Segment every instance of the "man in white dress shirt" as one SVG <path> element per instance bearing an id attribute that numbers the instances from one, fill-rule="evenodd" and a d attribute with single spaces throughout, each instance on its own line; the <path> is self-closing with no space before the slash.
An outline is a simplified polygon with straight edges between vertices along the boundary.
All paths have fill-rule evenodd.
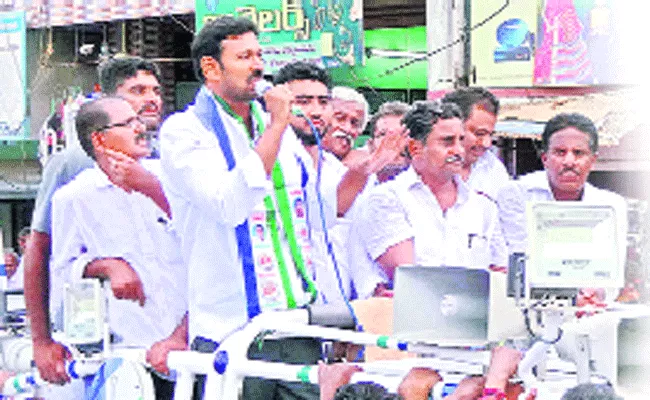
<path id="1" fill-rule="evenodd" d="M 25 283 L 25 300 L 31 323 L 32 340 L 34 348 L 34 361 L 42 378 L 49 382 L 59 384 L 69 382 L 70 378 L 65 371 L 64 360 L 68 353 L 65 347 L 52 339 L 51 326 L 55 329 L 62 329 L 61 310 L 62 287 L 50 277 L 49 265 L 51 252 L 51 209 L 52 197 L 57 190 L 69 182 L 80 172 L 94 165 L 93 161 L 80 146 L 77 139 L 69 141 L 68 146 L 64 151 L 53 155 L 45 166 L 35 205 L 32 221 L 32 237 L 24 255 L 25 263 L 25 274 L 30 277 Z M 126 99 L 137 112 L 142 111 L 148 130 L 157 129 L 161 117 L 162 101 L 160 94 L 160 74 L 156 66 L 148 60 L 131 56 L 110 58 L 98 67 L 98 73 L 103 94 L 116 95 Z M 127 184 L 136 186 L 151 181 L 140 177 L 151 174 L 138 164 L 116 154 L 115 163 L 118 168 L 110 172 L 115 174 L 116 179 L 123 179 Z"/>
<path id="2" fill-rule="evenodd" d="M 53 259 L 51 276 L 55 279 L 72 282 L 87 278 L 109 279 L 114 298 L 109 299 L 110 328 L 116 339 L 115 345 L 144 347 L 148 349 L 147 360 L 159 372 L 167 374 L 166 358 L 169 351 L 187 349 L 186 284 L 186 270 L 180 256 L 178 239 L 169 222 L 169 207 L 157 179 L 152 174 L 150 182 L 141 185 L 157 186 L 158 190 L 152 194 L 115 179 L 111 169 L 117 168 L 116 162 L 106 154 L 118 153 L 136 162 L 149 155 L 150 151 L 145 132 L 145 125 L 127 101 L 120 98 L 107 97 L 82 105 L 76 119 L 76 126 L 82 148 L 96 161 L 94 167 L 83 171 L 54 195 L 52 209 L 53 232 L 52 239 Z M 157 399 L 171 399 L 173 395 L 173 383 L 152 373 Z"/>
<path id="3" fill-rule="evenodd" d="M 375 175 L 399 159 L 406 144 L 406 136 L 401 129 L 396 135 L 389 135 L 386 141 L 377 140 L 371 153 L 365 153 L 344 165 L 337 157 L 327 150 L 321 152 L 322 181 L 328 186 L 337 188 L 337 213 L 339 217 L 337 225 L 328 230 L 327 240 L 332 244 L 332 255 L 328 250 L 326 239 L 321 232 L 313 232 L 312 240 L 315 248 L 322 256 L 314 260 L 315 278 L 319 285 L 322 300 L 329 303 L 343 300 L 342 296 L 350 297 L 350 272 L 348 268 L 348 239 L 350 219 L 348 213 L 370 180 L 374 180 Z M 302 116 L 292 116 L 290 125 L 318 166 L 319 151 L 316 138 L 307 119 L 312 123 L 320 139 L 331 129 L 337 129 L 332 125 L 331 88 L 331 80 L 327 71 L 315 65 L 303 62 L 295 62 L 286 65 L 274 75 L 274 84 L 287 84 L 294 97 L 294 107 L 300 109 Z M 334 261 L 338 268 L 338 273 L 335 269 Z"/>
<path id="4" fill-rule="evenodd" d="M 463 142 L 463 146 L 465 150 L 465 157 L 460 175 L 470 188 L 495 201 L 501 187 L 508 183 L 510 178 L 503 164 L 495 154 L 492 145 L 492 138 L 497 120 L 500 105 L 498 99 L 489 91 L 480 87 L 472 87 L 470 88 L 461 88 L 446 95 L 442 101 L 454 103 L 459 107 L 463 116 L 463 123 L 465 130 L 465 136 Z M 498 246 L 492 249 L 494 259 L 505 259 L 506 254 L 499 253 L 505 251 L 505 247 Z M 500 271 L 505 271 L 506 265 L 495 265 Z"/>
<path id="5" fill-rule="evenodd" d="M 580 201 L 613 206 L 616 212 L 620 249 L 621 263 L 626 258 L 627 208 L 624 198 L 616 193 L 597 188 L 586 181 L 596 162 L 598 150 L 598 136 L 597 129 L 591 120 L 580 114 L 572 114 L 559 114 L 548 121 L 542 134 L 542 153 L 541 157 L 544 167 L 544 171 L 538 171 L 525 175 L 503 187 L 499 193 L 497 200 L 501 224 L 509 253 L 525 252 L 527 244 L 526 213 L 526 203 L 532 201 Z"/>
<path id="6" fill-rule="evenodd" d="M 189 268 L 189 325 L 192 348 L 211 353 L 232 333 L 260 313 L 298 308 L 314 301 L 319 296 L 311 274 L 309 229 L 320 229 L 321 212 L 317 201 L 313 160 L 289 126 L 294 96 L 286 85 L 275 86 L 264 93 L 267 115 L 256 98 L 255 85 L 263 76 L 262 49 L 258 41 L 256 25 L 249 20 L 223 16 L 206 24 L 192 42 L 192 56 L 197 76 L 203 83 L 192 106 L 169 117 L 161 129 L 161 161 L 164 187 L 172 208 L 175 224 L 180 234 L 183 257 Z M 249 347 L 249 358 L 314 364 L 320 357 L 320 341 L 311 339 L 266 340 L 261 349 L 256 345 Z M 313 386 L 246 378 L 243 391 L 244 398 L 273 398 L 277 395 L 302 398 L 318 398 L 318 389 Z M 336 220 L 336 193 L 322 189 L 323 213 L 328 227 Z M 261 224 L 265 229 L 255 228 Z"/>
<path id="7" fill-rule="evenodd" d="M 491 199 L 496 200 L 499 189 L 511 179 L 503 164 L 494 153 L 492 147 L 492 138 L 500 106 L 497 98 L 489 91 L 480 87 L 472 87 L 470 88 L 461 88 L 448 94 L 443 98 L 443 102 L 451 102 L 459 106 L 463 116 L 465 135 L 463 145 L 465 149 L 465 157 L 461 174 L 464 181 L 473 189 L 486 195 Z"/>
<path id="8" fill-rule="evenodd" d="M 393 294 L 387 291 L 391 288 L 390 281 L 382 269 L 367 252 L 361 241 L 360 231 L 364 231 L 366 227 L 361 225 L 358 216 L 366 206 L 368 196 L 374 186 L 393 179 L 410 166 L 410 160 L 405 151 L 369 180 L 368 184 L 362 193 L 355 202 L 349 216 L 351 224 L 349 238 L 349 260 L 351 280 L 350 287 L 353 292 L 353 298 L 364 299 L 374 295 L 382 296 Z M 371 152 L 382 143 L 384 139 L 404 133 L 403 118 L 410 108 L 408 104 L 397 101 L 393 101 L 382 104 L 370 120 L 368 124 L 368 129 L 371 136 L 368 142 L 368 148 Z"/>
<path id="9" fill-rule="evenodd" d="M 394 180 L 375 187 L 369 195 L 365 208 L 361 213 L 358 224 L 366 229 L 357 230 L 366 251 L 383 269 L 391 280 L 395 268 L 404 265 L 489 267 L 493 262 L 489 247 L 494 243 L 503 245 L 495 204 L 484 196 L 472 191 L 459 176 L 462 167 L 464 152 L 462 144 L 464 133 L 460 110 L 452 103 L 428 102 L 416 102 L 403 120 L 410 137 L 408 150 L 412 160 L 410 168 L 397 176 Z M 504 265 L 505 260 L 498 260 L 497 265 Z"/>

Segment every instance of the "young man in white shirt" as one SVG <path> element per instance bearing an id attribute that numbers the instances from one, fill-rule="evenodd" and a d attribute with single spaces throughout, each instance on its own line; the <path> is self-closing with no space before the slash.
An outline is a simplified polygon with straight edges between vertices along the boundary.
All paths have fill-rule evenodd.
<path id="1" fill-rule="evenodd" d="M 84 278 L 96 278 L 109 280 L 114 297 L 109 298 L 110 328 L 116 339 L 115 346 L 135 346 L 147 348 L 147 360 L 158 373 L 169 374 L 166 361 L 168 351 L 187 349 L 187 335 L 186 270 L 180 256 L 178 238 L 169 225 L 169 206 L 155 175 L 149 175 L 150 182 L 142 182 L 135 188 L 116 178 L 112 170 L 119 168 L 114 156 L 138 162 L 150 154 L 144 123 L 126 100 L 115 97 L 106 97 L 82 105 L 76 119 L 76 126 L 81 146 L 96 162 L 94 166 L 79 173 L 72 181 L 56 192 L 52 201 L 52 279 L 73 283 Z M 173 382 L 152 373 L 157 399 L 171 399 L 173 395 Z"/>
<path id="2" fill-rule="evenodd" d="M 350 272 L 348 268 L 348 250 L 349 212 L 364 189 L 370 181 L 375 179 L 376 174 L 395 162 L 400 157 L 406 144 L 406 137 L 402 129 L 397 134 L 388 136 L 382 146 L 383 139 L 376 142 L 371 153 L 365 153 L 352 161 L 346 166 L 327 150 L 320 151 L 323 157 L 321 161 L 322 181 L 324 185 L 337 188 L 337 205 L 338 223 L 328 231 L 327 239 L 331 242 L 333 256 L 328 250 L 326 239 L 321 232 L 313 232 L 312 240 L 314 247 L 322 256 L 314 260 L 315 277 L 320 287 L 321 300 L 328 303 L 342 300 L 342 296 L 350 297 Z M 335 128 L 332 123 L 332 110 L 330 98 L 331 80 L 326 70 L 315 65 L 303 62 L 295 62 L 286 65 L 274 75 L 274 84 L 287 84 L 294 97 L 294 107 L 299 109 L 302 115 L 293 115 L 290 121 L 290 125 L 314 160 L 314 165 L 318 166 L 319 151 L 316 138 L 309 122 L 314 126 L 319 139 Z M 338 286 L 340 278 L 343 290 Z M 335 271 L 334 260 L 339 271 Z"/>
<path id="3" fill-rule="evenodd" d="M 559 114 L 548 121 L 542 134 L 542 161 L 545 169 L 522 176 L 518 180 L 510 182 L 500 190 L 497 201 L 502 229 L 509 253 L 525 252 L 527 246 L 526 203 L 533 201 L 582 201 L 588 203 L 610 205 L 614 207 L 618 224 L 618 240 L 620 244 L 621 263 L 625 262 L 627 241 L 627 206 L 623 197 L 613 192 L 597 188 L 586 181 L 596 162 L 598 151 L 598 134 L 597 129 L 591 120 L 580 114 Z"/>
<path id="4" fill-rule="evenodd" d="M 503 266 L 506 260 L 493 260 L 490 251 L 492 244 L 503 244 L 494 203 L 485 197 L 471 190 L 459 177 L 465 152 L 462 143 L 464 132 L 460 110 L 453 103 L 427 102 L 416 102 L 403 120 L 410 137 L 408 148 L 411 159 L 411 167 L 397 176 L 394 180 L 375 187 L 368 197 L 367 204 L 356 222 L 360 228 L 357 232 L 366 251 L 382 268 L 388 277 L 392 279 L 395 268 L 402 265 L 453 266 L 488 267 L 493 264 Z"/>
<path id="5" fill-rule="evenodd" d="M 313 301 L 319 296 L 311 274 L 309 229 L 321 229 L 321 211 L 317 200 L 313 160 L 289 127 L 294 96 L 286 85 L 277 85 L 264 94 L 267 115 L 256 100 L 255 84 L 263 77 L 262 49 L 258 41 L 256 25 L 249 20 L 223 16 L 205 24 L 192 43 L 192 56 L 197 76 L 203 84 L 192 107 L 168 117 L 161 129 L 161 161 L 165 191 L 170 201 L 176 225 L 180 231 L 182 252 L 189 269 L 189 324 L 192 347 L 200 351 L 213 352 L 225 338 L 260 313 L 297 308 Z M 249 357 L 288 362 L 315 363 L 320 357 L 320 342 L 312 339 L 297 340 L 285 339 L 266 341 L 260 351 L 256 344 L 249 348 Z M 244 383 L 243 398 L 272 398 L 280 391 L 294 397 L 318 398 L 318 388 L 303 385 L 247 379 Z M 336 220 L 336 193 L 322 190 L 323 212 L 327 227 Z M 260 224 L 265 225 L 262 231 L 255 227 Z"/>
<path id="6" fill-rule="evenodd" d="M 500 105 L 498 99 L 489 91 L 480 87 L 472 87 L 470 88 L 461 88 L 444 96 L 442 101 L 456 104 L 461 110 L 465 132 L 463 143 L 465 150 L 465 157 L 460 175 L 471 188 L 486 195 L 491 199 L 496 200 L 499 189 L 511 179 L 503 164 L 494 153 L 492 147 L 492 138 L 497 120 Z"/>

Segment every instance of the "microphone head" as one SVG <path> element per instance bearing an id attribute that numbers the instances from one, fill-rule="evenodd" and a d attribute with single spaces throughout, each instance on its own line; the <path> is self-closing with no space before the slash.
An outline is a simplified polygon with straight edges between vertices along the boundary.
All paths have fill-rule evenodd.
<path id="1" fill-rule="evenodd" d="M 264 79 L 259 79 L 255 84 L 255 91 L 258 97 L 263 97 L 264 93 L 273 87 L 272 83 Z"/>
<path id="2" fill-rule="evenodd" d="M 272 83 L 264 79 L 259 79 L 255 84 L 255 91 L 259 99 L 259 100 L 263 102 L 263 97 L 266 92 L 274 86 Z M 304 117 L 304 115 L 300 109 L 295 106 L 292 106 L 292 114 L 300 117 Z M 266 110 L 265 104 L 263 104 L 264 109 Z"/>

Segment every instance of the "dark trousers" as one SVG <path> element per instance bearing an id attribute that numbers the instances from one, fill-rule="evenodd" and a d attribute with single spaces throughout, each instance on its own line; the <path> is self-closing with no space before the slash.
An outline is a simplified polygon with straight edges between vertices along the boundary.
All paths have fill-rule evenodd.
<path id="1" fill-rule="evenodd" d="M 175 382 L 166 380 L 161 378 L 156 374 L 152 372 L 151 374 L 153 382 L 156 400 L 173 400 L 175 384 Z"/>
<path id="2" fill-rule="evenodd" d="M 253 343 L 248 349 L 248 358 L 252 360 L 261 360 L 271 362 L 281 362 L 289 364 L 303 364 L 312 365 L 317 363 L 321 358 L 321 340 L 309 338 L 288 338 L 279 340 L 267 340 L 262 343 L 261 350 L 257 343 Z M 243 384 L 243 400 L 274 399 L 282 400 L 286 399 L 295 400 L 318 400 L 320 395 L 318 386 L 309 383 L 291 382 L 258 378 L 245 378 Z"/>
<path id="3" fill-rule="evenodd" d="M 252 343 L 248 350 L 248 358 L 254 360 L 261 360 L 271 362 L 281 362 L 289 364 L 316 364 L 321 358 L 321 347 L 320 340 L 309 338 L 289 338 L 278 340 L 263 340 L 261 350 L 258 343 Z M 243 384 L 243 400 L 272 400 L 276 399 L 285 400 L 318 400 L 320 396 L 318 385 L 294 382 L 288 382 L 258 378 L 245 378 Z M 205 376 L 197 376 L 197 382 L 194 399 L 199 400 L 203 399 L 203 393 L 205 381 Z M 195 342 L 191 345 L 193 350 L 203 352 L 213 352 L 215 347 L 208 344 Z"/>

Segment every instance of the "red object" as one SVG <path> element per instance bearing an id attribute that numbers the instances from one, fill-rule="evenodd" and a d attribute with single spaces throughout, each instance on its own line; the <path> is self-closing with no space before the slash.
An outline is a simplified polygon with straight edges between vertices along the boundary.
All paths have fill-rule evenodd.
<path id="1" fill-rule="evenodd" d="M 503 400 L 507 398 L 506 394 L 501 390 L 497 388 L 484 388 L 483 393 L 483 398 L 487 400 L 490 396 L 494 396 L 490 398 L 492 398 L 498 400 Z"/>

